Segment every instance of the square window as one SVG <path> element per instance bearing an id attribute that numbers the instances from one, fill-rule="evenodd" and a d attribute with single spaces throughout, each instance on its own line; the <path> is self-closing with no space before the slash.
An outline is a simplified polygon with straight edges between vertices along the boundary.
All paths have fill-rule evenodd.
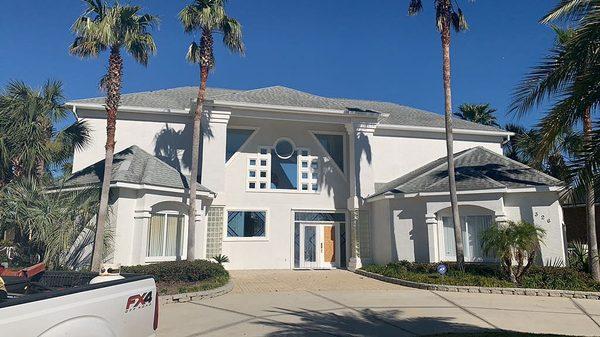
<path id="1" fill-rule="evenodd" d="M 260 150 L 260 154 L 263 154 L 264 155 L 268 153 L 268 149 L 266 148 L 261 148 Z"/>
<path id="2" fill-rule="evenodd" d="M 249 177 L 256 177 L 256 171 L 249 171 Z"/>
<path id="3" fill-rule="evenodd" d="M 261 160 L 260 163 L 261 166 L 267 166 L 267 160 Z"/>
<path id="4" fill-rule="evenodd" d="M 303 191 L 307 191 L 308 189 L 308 184 L 302 184 L 302 189 Z"/>
<path id="5" fill-rule="evenodd" d="M 256 164 L 256 159 L 250 159 L 249 164 L 251 166 L 255 166 Z"/>
<path id="6" fill-rule="evenodd" d="M 308 156 L 308 150 L 301 150 L 301 155 L 304 156 Z"/>
<path id="7" fill-rule="evenodd" d="M 318 179 L 318 173 L 317 172 L 313 172 L 312 175 L 312 179 Z"/>
<path id="8" fill-rule="evenodd" d="M 318 168 L 318 162 L 316 161 L 312 161 L 311 164 L 311 168 L 316 169 Z"/>
<path id="9" fill-rule="evenodd" d="M 260 177 L 265 178 L 267 177 L 267 172 L 265 171 L 261 171 L 260 173 Z"/>
<path id="10" fill-rule="evenodd" d="M 262 182 L 261 184 L 260 182 L 260 189 L 266 189 L 266 183 Z"/>
<path id="11" fill-rule="evenodd" d="M 311 186 L 313 191 L 317 191 L 318 189 L 318 185 L 316 184 L 312 184 Z"/>
<path id="12" fill-rule="evenodd" d="M 266 221 L 266 212 L 262 211 L 229 211 L 227 219 L 227 237 L 265 237 Z"/>
<path id="13" fill-rule="evenodd" d="M 302 168 L 308 168 L 308 162 L 303 161 L 302 164 Z"/>
<path id="14" fill-rule="evenodd" d="M 302 174 L 302 179 L 308 179 L 308 173 L 304 172 Z"/>
<path id="15" fill-rule="evenodd" d="M 251 189 L 255 189 L 256 185 L 256 183 L 252 182 L 249 183 L 249 188 Z"/>

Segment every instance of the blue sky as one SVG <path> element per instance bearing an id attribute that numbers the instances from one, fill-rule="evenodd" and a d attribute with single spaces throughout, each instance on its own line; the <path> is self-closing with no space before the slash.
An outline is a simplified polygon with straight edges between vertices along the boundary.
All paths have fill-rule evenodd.
<path id="1" fill-rule="evenodd" d="M 425 10 L 419 17 L 407 16 L 407 0 L 345 1 L 323 0 L 229 0 L 228 12 L 243 24 L 247 52 L 245 57 L 234 56 L 217 44 L 217 65 L 209 80 L 209 86 L 246 89 L 275 85 L 282 85 L 324 96 L 358 98 L 389 101 L 441 113 L 444 105 L 441 75 L 440 38 L 434 27 L 433 1 L 424 0 Z M 554 36 L 550 28 L 537 23 L 538 19 L 554 5 L 556 1 L 532 0 L 481 0 L 475 1 L 459 0 L 470 24 L 470 30 L 453 36 L 452 47 L 453 85 L 453 101 L 455 107 L 464 102 L 489 102 L 496 108 L 501 122 L 517 121 L 532 126 L 542 113 L 537 111 L 518 121 L 505 114 L 512 90 L 529 68 L 537 63 L 552 45 Z M 99 96 L 98 81 L 106 68 L 107 54 L 101 55 L 98 59 L 82 60 L 68 54 L 67 49 L 73 38 L 69 29 L 73 21 L 84 9 L 83 3 L 75 0 L 6 1 L 0 14 L 0 86 L 12 79 L 19 79 L 37 87 L 49 78 L 62 80 L 69 99 Z M 184 33 L 176 15 L 188 1 L 141 0 L 130 2 L 142 5 L 146 11 L 161 16 L 161 25 L 154 35 L 159 49 L 146 69 L 126 58 L 123 92 L 134 92 L 198 84 L 198 68 L 185 62 L 184 55 L 193 37 Z"/>

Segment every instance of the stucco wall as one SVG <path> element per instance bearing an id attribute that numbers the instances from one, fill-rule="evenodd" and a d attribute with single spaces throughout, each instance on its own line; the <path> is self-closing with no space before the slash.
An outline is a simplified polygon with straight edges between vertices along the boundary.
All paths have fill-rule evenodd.
<path id="1" fill-rule="evenodd" d="M 427 133 L 403 132 L 384 130 L 376 131 L 372 147 L 373 155 L 373 161 L 376 183 L 384 183 L 392 180 L 412 171 L 417 168 L 441 157 L 445 157 L 447 153 L 445 139 L 443 133 Z M 478 146 L 482 146 L 502 155 L 502 148 L 501 146 L 502 138 L 496 137 L 468 136 L 456 134 L 454 144 L 455 153 L 460 151 Z"/>
<path id="2" fill-rule="evenodd" d="M 317 131 L 346 132 L 340 125 L 275 121 L 265 121 L 232 117 L 228 127 L 257 127 L 258 129 L 243 148 L 225 165 L 225 191 L 214 200 L 213 205 L 224 205 L 226 210 L 267 210 L 267 238 L 250 241 L 225 238 L 222 247 L 223 254 L 228 255 L 231 261 L 227 267 L 231 269 L 250 269 L 263 268 L 288 269 L 293 267 L 293 228 L 292 210 L 346 210 L 348 191 L 347 173 L 343 176 L 334 166 L 335 162 L 324 162 L 325 153 L 308 130 Z M 271 146 L 281 137 L 290 138 L 297 147 L 309 148 L 312 155 L 320 156 L 323 175 L 319 193 L 275 190 L 277 191 L 246 191 L 247 162 L 248 156 L 256 154 L 261 146 Z"/>
<path id="3" fill-rule="evenodd" d="M 541 260 L 545 263 L 553 259 L 558 258 L 565 262 L 565 241 L 563 227 L 564 222 L 562 208 L 558 200 L 558 194 L 555 192 L 545 192 L 541 193 L 521 193 L 507 194 L 505 198 L 505 207 L 507 218 L 517 221 L 521 219 L 546 229 L 546 234 L 540 247 L 541 253 Z"/>
<path id="4" fill-rule="evenodd" d="M 392 261 L 405 260 L 422 262 L 439 261 L 444 258 L 440 252 L 443 248 L 441 225 L 439 221 L 434 226 L 433 230 L 429 230 L 426 221 L 426 214 L 434 215 L 436 219 L 450 215 L 450 204 L 447 196 L 434 196 L 436 197 L 402 198 L 374 201 L 371 207 L 380 215 L 374 216 L 373 230 L 374 247 L 388 243 L 385 234 L 391 232 L 391 251 L 389 255 L 385 251 L 374 255 L 376 263 L 386 263 Z M 565 261 L 564 248 L 563 221 L 562 209 L 558 201 L 558 194 L 554 192 L 529 192 L 527 193 L 503 193 L 459 195 L 459 205 L 461 216 L 470 215 L 488 214 L 498 216 L 505 215 L 507 219 L 515 221 L 524 220 L 535 224 L 545 230 L 546 234 L 540 247 L 541 256 L 538 260 L 539 264 L 556 258 Z M 389 207 L 391 221 L 386 223 L 385 209 Z M 437 242 L 437 249 L 430 249 L 430 242 Z"/>
<path id="5" fill-rule="evenodd" d="M 191 138 L 191 126 L 187 123 L 190 117 L 184 116 L 151 115 L 136 113 L 120 113 L 117 120 L 115 153 L 135 144 L 149 153 L 159 157 L 169 164 L 185 173 L 189 173 L 189 169 L 191 162 L 190 142 Z M 104 158 L 106 138 L 106 120 L 103 113 L 82 110 L 78 112 L 81 120 L 85 120 L 90 128 L 90 136 L 92 141 L 83 151 L 75 151 L 73 161 L 73 172 L 77 171 Z"/>

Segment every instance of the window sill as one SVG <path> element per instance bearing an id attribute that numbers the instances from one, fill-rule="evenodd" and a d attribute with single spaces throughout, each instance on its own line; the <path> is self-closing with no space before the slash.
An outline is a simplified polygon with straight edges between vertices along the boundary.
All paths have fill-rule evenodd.
<path id="1" fill-rule="evenodd" d="M 185 260 L 186 258 L 186 256 L 164 256 L 160 257 L 159 256 L 155 257 L 145 257 L 144 263 L 149 263 L 164 262 L 180 260 Z"/>
<path id="2" fill-rule="evenodd" d="M 292 190 L 288 190 L 280 189 L 282 190 L 270 189 L 246 189 L 246 192 L 253 193 L 272 193 L 293 194 L 300 194 L 315 195 L 320 194 L 320 191 L 310 191 Z"/>
<path id="3" fill-rule="evenodd" d="M 226 242 L 267 242 L 270 240 L 266 237 L 226 237 L 221 241 Z"/>

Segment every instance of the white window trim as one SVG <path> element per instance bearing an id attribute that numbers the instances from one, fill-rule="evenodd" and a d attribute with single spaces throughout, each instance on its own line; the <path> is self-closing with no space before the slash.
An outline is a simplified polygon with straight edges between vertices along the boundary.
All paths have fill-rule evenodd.
<path id="1" fill-rule="evenodd" d="M 165 211 L 153 212 L 149 214 L 151 215 L 148 219 L 147 233 L 146 250 L 144 261 L 148 263 L 156 262 L 173 261 L 177 260 L 178 256 L 148 256 L 148 251 L 150 239 L 150 231 L 151 219 L 152 215 L 158 215 L 164 216 L 165 224 L 163 234 L 163 253 L 166 246 L 166 219 L 167 215 L 176 215 L 182 217 L 183 237 L 182 239 L 183 243 L 181 248 L 183 253 L 178 257 L 182 260 L 185 260 L 187 257 L 187 244 L 188 236 L 187 215 L 180 213 L 182 212 L 167 210 L 169 211 Z"/>
<path id="2" fill-rule="evenodd" d="M 223 242 L 268 242 L 270 239 L 270 210 L 267 208 L 225 208 L 224 218 L 223 223 Z M 265 212 L 265 237 L 230 237 L 227 235 L 228 225 L 228 213 L 232 211 L 249 212 Z"/>
<path id="3" fill-rule="evenodd" d="M 456 256 L 450 256 L 446 255 L 446 242 L 444 238 L 444 229 L 443 218 L 446 217 L 452 218 L 452 214 L 447 216 L 438 216 L 438 229 L 437 227 L 438 235 L 438 241 L 440 261 L 456 261 Z M 494 215 L 488 214 L 466 214 L 460 216 L 462 224 L 462 218 L 476 216 L 483 216 L 492 218 L 492 226 L 496 225 L 494 222 Z M 493 258 L 478 260 L 473 260 L 472 256 L 467 260 L 465 255 L 465 262 L 490 262 L 497 261 Z M 468 234 L 468 222 L 465 228 Z M 465 242 L 463 242 L 463 250 L 465 250 Z"/>
<path id="4" fill-rule="evenodd" d="M 349 156 L 347 154 L 348 149 L 347 148 L 347 133 L 340 132 L 336 132 L 320 131 L 309 130 L 309 133 L 317 144 L 317 145 L 327 158 L 333 163 L 337 173 L 342 177 L 343 177 L 344 181 L 347 181 L 347 175 L 343 172 L 348 172 L 349 165 L 348 160 Z M 315 135 L 338 135 L 343 137 L 343 156 L 344 162 L 343 160 L 344 167 L 342 171 L 337 164 L 330 155 L 329 153 L 323 146 L 319 140 Z"/>
<path id="5" fill-rule="evenodd" d="M 244 126 L 230 126 L 228 125 L 227 129 L 236 129 L 249 130 L 253 130 L 253 132 L 248 138 L 232 156 L 229 160 L 226 160 L 225 165 L 225 167 L 228 167 L 234 160 L 244 148 L 254 137 L 258 132 L 260 129 L 260 127 Z M 227 138 L 226 140 L 225 138 L 225 144 L 226 142 Z"/>

